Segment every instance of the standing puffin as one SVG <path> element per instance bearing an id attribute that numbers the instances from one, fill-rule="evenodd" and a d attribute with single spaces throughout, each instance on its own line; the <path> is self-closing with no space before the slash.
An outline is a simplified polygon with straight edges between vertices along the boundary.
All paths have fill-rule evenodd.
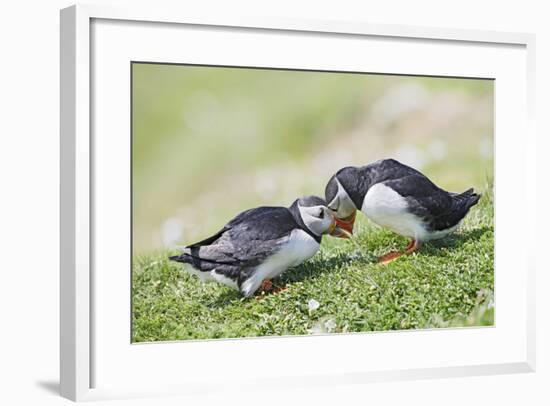
<path id="1" fill-rule="evenodd" d="M 389 229 L 400 235 L 412 238 L 404 252 L 391 252 L 379 258 L 381 263 L 388 263 L 402 255 L 411 253 L 419 249 L 423 242 L 441 238 L 456 230 L 460 222 L 481 197 L 471 189 L 459 194 L 445 191 L 437 186 L 420 172 L 393 159 L 385 159 L 360 167 L 346 167 L 339 170 L 329 181 L 326 187 L 325 194 L 328 207 L 336 213 L 338 227 L 352 234 L 357 208 L 376 224 Z"/>
<path id="2" fill-rule="evenodd" d="M 170 257 L 171 260 L 192 265 L 188 271 L 199 276 L 202 281 L 216 281 L 238 289 L 246 297 L 252 296 L 261 286 L 267 290 L 271 288 L 271 279 L 277 276 L 290 267 L 297 266 L 310 258 L 319 250 L 322 235 L 327 233 L 339 236 L 346 235 L 336 227 L 334 214 L 327 208 L 324 200 L 316 196 L 308 196 L 297 199 L 289 208 L 281 207 L 261 207 L 250 209 L 239 214 L 213 236 L 184 248 L 182 254 Z"/>

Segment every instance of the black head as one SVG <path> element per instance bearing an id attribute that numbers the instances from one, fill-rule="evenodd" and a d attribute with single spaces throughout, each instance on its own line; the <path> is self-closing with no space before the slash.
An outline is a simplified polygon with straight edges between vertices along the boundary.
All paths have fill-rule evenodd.
<path id="1" fill-rule="evenodd" d="M 325 191 L 325 195 L 328 207 L 335 213 L 337 228 L 343 230 L 347 233 L 352 234 L 357 210 L 361 208 L 364 197 L 368 189 L 368 179 L 359 167 L 345 167 L 338 171 L 328 182 Z M 332 234 L 336 236 L 341 236 L 339 235 Z"/>
<path id="2" fill-rule="evenodd" d="M 296 222 L 301 228 L 320 242 L 322 235 L 331 232 L 335 224 L 334 216 L 326 206 L 325 200 L 317 196 L 306 196 L 295 200 L 289 208 Z"/>
<path id="3" fill-rule="evenodd" d="M 295 202 L 296 203 L 303 207 L 327 206 L 326 205 L 326 201 L 322 198 L 318 196 L 312 195 L 308 195 L 310 196 L 306 196 L 298 198 Z"/>
<path id="4" fill-rule="evenodd" d="M 317 196 L 306 196 L 295 200 L 289 209 L 298 225 L 305 231 L 312 236 L 320 243 L 323 234 L 330 234 L 333 236 L 341 238 L 346 238 L 350 237 L 337 226 L 334 213 L 326 206 L 325 200 Z"/>
<path id="5" fill-rule="evenodd" d="M 345 167 L 337 172 L 328 182 L 325 191 L 325 195 L 328 207 L 335 212 L 338 218 L 346 218 L 352 215 L 357 209 L 361 207 L 361 198 L 359 197 L 358 182 L 360 178 L 357 167 Z"/>

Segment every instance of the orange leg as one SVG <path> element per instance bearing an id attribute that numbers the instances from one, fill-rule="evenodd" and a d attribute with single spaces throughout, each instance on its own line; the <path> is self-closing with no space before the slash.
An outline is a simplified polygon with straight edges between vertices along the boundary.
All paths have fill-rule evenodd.
<path id="1" fill-rule="evenodd" d="M 263 281 L 261 286 L 260 287 L 260 291 L 267 292 L 271 292 L 273 289 L 273 283 L 268 279 L 267 279 Z"/>
<path id="2" fill-rule="evenodd" d="M 410 254 L 416 251 L 421 247 L 422 243 L 414 239 L 412 239 L 407 246 L 403 252 L 399 252 L 395 251 L 388 253 L 379 258 L 379 264 L 387 264 L 406 254 Z"/>
<path id="3" fill-rule="evenodd" d="M 410 241 L 405 249 L 406 251 L 414 247 L 414 246 L 416 242 L 414 239 L 410 239 L 412 240 Z"/>
<path id="4" fill-rule="evenodd" d="M 274 286 L 271 280 L 267 279 L 262 282 L 262 284 L 258 290 L 259 293 L 260 291 L 260 296 L 257 296 L 258 300 L 260 298 L 267 293 L 274 294 L 275 294 L 279 293 L 288 289 L 287 285 L 283 286 Z"/>
<path id="5" fill-rule="evenodd" d="M 283 291 L 287 290 L 289 288 L 285 285 L 281 286 L 276 286 L 271 282 L 273 281 L 265 279 L 262 283 L 262 284 L 259 290 L 267 293 L 268 292 L 272 294 L 276 294 Z"/>
<path id="6" fill-rule="evenodd" d="M 407 253 L 405 254 L 410 254 L 416 251 L 421 248 L 422 244 L 422 243 L 417 240 L 412 240 L 407 247 L 405 252 Z"/>

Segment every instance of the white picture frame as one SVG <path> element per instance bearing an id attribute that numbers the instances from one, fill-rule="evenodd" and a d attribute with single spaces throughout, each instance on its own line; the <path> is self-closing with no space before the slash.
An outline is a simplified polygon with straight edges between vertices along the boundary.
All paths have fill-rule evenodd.
<path id="1" fill-rule="evenodd" d="M 523 154 L 524 167 L 516 180 L 530 182 L 525 174 L 534 173 L 535 134 L 533 130 L 534 36 L 529 34 L 360 23 L 253 18 L 234 19 L 221 16 L 191 16 L 185 9 L 161 10 L 142 8 L 116 8 L 76 5 L 61 11 L 61 293 L 60 301 L 61 350 L 61 395 L 76 401 L 83 400 L 171 393 L 178 394 L 203 392 L 210 388 L 206 381 L 175 381 L 165 386 L 153 384 L 149 386 L 125 384 L 98 386 L 96 361 L 103 350 L 93 333 L 101 321 L 101 311 L 94 313 L 94 294 L 99 286 L 93 272 L 95 241 L 92 237 L 96 228 L 93 203 L 98 180 L 93 169 L 93 156 L 96 152 L 92 136 L 94 104 L 92 99 L 95 84 L 92 71 L 94 52 L 105 42 L 92 41 L 94 21 L 106 21 L 112 24 L 169 24 L 219 30 L 239 29 L 246 36 L 252 36 L 255 30 L 279 32 L 289 36 L 315 33 L 319 38 L 332 35 L 434 42 L 443 47 L 459 45 L 464 48 L 482 46 L 497 48 L 511 46 L 521 50 L 516 58 L 524 59 L 526 78 L 520 89 L 526 93 L 515 102 L 526 115 L 519 123 L 525 147 L 519 154 Z M 456 362 L 434 366 L 411 362 L 405 367 L 374 370 L 363 369 L 351 361 L 333 373 L 313 373 L 304 368 L 299 377 L 282 375 L 258 377 L 257 386 L 275 383 L 292 385 L 354 383 L 385 380 L 430 378 L 535 371 L 535 260 L 531 254 L 520 271 L 522 312 L 517 319 L 522 321 L 522 329 L 513 361 L 504 357 L 489 362 L 473 358 L 462 365 Z M 527 229 L 532 230 L 535 223 L 535 196 L 530 194 L 521 201 L 529 207 Z M 319 348 L 337 345 L 338 338 L 331 336 L 312 342 L 302 338 L 301 342 Z M 408 332 L 398 332 L 383 339 L 389 342 L 404 334 L 407 340 L 426 339 L 426 335 L 416 337 Z M 240 340 L 248 347 L 262 347 L 267 342 L 274 346 L 277 340 Z M 214 352 L 223 352 L 222 346 L 212 342 L 200 343 L 201 349 L 217 347 Z M 352 345 L 359 345 L 370 336 L 354 335 Z M 167 355 L 174 350 L 174 344 L 158 344 L 156 348 L 165 346 Z M 497 200 L 502 213 L 506 213 L 505 204 Z M 498 195 L 506 197 L 504 188 L 499 189 Z M 241 346 L 237 351 L 255 351 Z M 526 187 L 536 188 L 535 183 L 527 183 Z M 202 351 L 197 343 L 192 351 Z M 525 243 L 534 238 L 531 231 Z M 411 75 L 423 72 L 410 70 Z M 464 334 L 476 334 L 471 329 Z M 506 267 L 503 260 L 499 266 Z M 158 355 L 151 353 L 146 358 Z"/>

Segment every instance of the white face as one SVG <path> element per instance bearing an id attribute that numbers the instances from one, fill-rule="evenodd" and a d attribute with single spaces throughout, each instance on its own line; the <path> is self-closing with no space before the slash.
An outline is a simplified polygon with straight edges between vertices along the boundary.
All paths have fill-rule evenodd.
<path id="1" fill-rule="evenodd" d="M 321 235 L 329 232 L 334 226 L 334 217 L 330 210 L 326 207 L 321 205 L 317 206 L 307 207 L 303 207 L 298 204 L 299 211 L 302 219 L 307 228 L 316 235 L 321 236 Z"/>
<path id="2" fill-rule="evenodd" d="M 350 197 L 336 177 L 335 179 L 338 186 L 338 191 L 336 195 L 332 201 L 328 205 L 331 209 L 335 211 L 338 218 L 346 218 L 352 215 L 357 209 L 355 205 Z"/>

